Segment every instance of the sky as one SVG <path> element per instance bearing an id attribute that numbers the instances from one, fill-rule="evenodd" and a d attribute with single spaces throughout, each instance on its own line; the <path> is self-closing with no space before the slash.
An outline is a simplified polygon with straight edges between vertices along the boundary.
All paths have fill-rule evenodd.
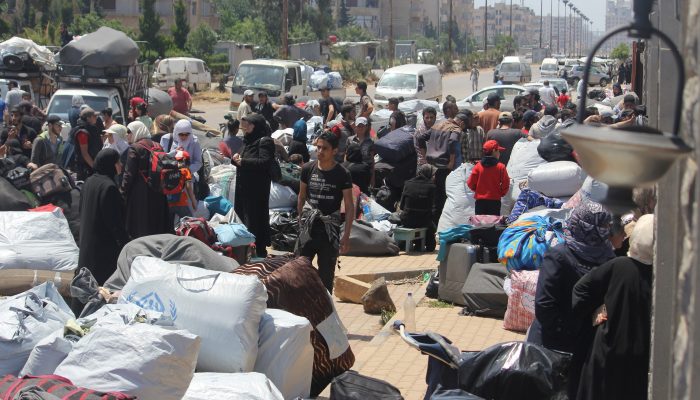
<path id="1" fill-rule="evenodd" d="M 605 31 L 606 0 L 572 0 L 574 4 L 582 13 L 590 18 L 593 22 L 593 31 Z M 513 4 L 522 4 L 533 9 L 538 16 L 540 13 L 540 0 L 513 0 Z M 553 10 L 553 16 L 557 17 L 557 0 L 542 0 L 544 15 L 548 15 L 550 8 L 550 1 L 552 2 Z M 510 0 L 489 0 L 489 4 L 497 2 L 510 4 Z M 485 1 L 483 0 L 474 0 L 475 7 L 483 6 Z M 564 4 L 559 0 L 561 7 L 561 16 L 564 16 Z"/>

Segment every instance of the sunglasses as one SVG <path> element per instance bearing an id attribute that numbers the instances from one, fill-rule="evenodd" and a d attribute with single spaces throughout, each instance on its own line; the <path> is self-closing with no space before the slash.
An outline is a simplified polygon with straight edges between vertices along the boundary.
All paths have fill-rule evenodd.
<path id="1" fill-rule="evenodd" d="M 188 136 L 191 134 L 187 133 L 179 133 L 178 136 Z"/>

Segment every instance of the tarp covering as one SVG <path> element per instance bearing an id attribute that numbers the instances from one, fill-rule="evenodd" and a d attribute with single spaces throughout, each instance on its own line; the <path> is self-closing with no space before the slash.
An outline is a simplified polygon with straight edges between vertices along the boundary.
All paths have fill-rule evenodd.
<path id="1" fill-rule="evenodd" d="M 108 27 L 101 27 L 96 31 L 86 35 L 77 40 L 71 42 L 62 48 L 59 54 L 60 62 L 67 65 L 80 65 L 98 68 L 103 68 L 117 66 L 129 66 L 137 63 L 139 55 L 139 48 L 135 42 L 122 32 Z"/>
<path id="2" fill-rule="evenodd" d="M 154 88 L 148 88 L 148 114 L 154 118 L 160 115 L 169 115 L 173 107 L 173 103 L 171 98 L 168 93 L 158 89 Z"/>
<path id="3" fill-rule="evenodd" d="M 1 43 L 0 44 L 0 54 L 7 52 L 17 54 L 22 52 L 26 52 L 36 64 L 48 70 L 53 70 L 56 68 L 56 64 L 53 52 L 43 46 L 38 45 L 31 40 L 18 37 L 13 37 Z"/>

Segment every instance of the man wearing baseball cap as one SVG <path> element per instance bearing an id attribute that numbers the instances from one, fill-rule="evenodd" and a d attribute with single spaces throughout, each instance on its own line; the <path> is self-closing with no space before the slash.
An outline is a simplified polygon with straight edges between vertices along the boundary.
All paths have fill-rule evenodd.
<path id="1" fill-rule="evenodd" d="M 243 100 L 240 104 L 238 108 L 236 117 L 240 122 L 245 117 L 253 113 L 253 110 L 255 106 L 254 95 L 253 90 L 248 89 L 243 92 Z"/>
<path id="2" fill-rule="evenodd" d="M 34 142 L 29 167 L 35 169 L 50 163 L 57 164 L 61 163 L 64 147 L 64 143 L 61 134 L 63 125 L 59 116 L 53 114 L 48 116 L 46 123 L 47 130 L 38 135 Z"/>
<path id="3" fill-rule="evenodd" d="M 520 130 L 512 128 L 513 122 L 513 115 L 509 112 L 501 112 L 498 117 L 498 127 L 487 132 L 486 140 L 496 140 L 500 146 L 504 148 L 500 153 L 500 162 L 507 166 L 512 150 L 516 142 L 522 138 L 526 138 L 528 136 Z"/>
<path id="4" fill-rule="evenodd" d="M 501 215 L 501 198 L 508 193 L 510 184 L 510 179 L 504 164 L 498 161 L 501 152 L 505 150 L 494 140 L 487 140 L 483 146 L 483 158 L 475 165 L 467 182 L 467 184 L 474 193 L 475 203 L 475 215 Z"/>

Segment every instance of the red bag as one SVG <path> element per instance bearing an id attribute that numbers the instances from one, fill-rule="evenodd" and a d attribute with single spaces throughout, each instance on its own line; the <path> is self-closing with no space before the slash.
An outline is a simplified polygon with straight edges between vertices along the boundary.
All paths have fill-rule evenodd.
<path id="1" fill-rule="evenodd" d="M 520 332 L 526 332 L 534 320 L 535 316 L 535 300 L 537 283 L 539 275 L 539 270 L 532 271 L 526 270 L 512 271 L 510 276 L 512 293 L 509 295 L 507 309 L 504 318 L 504 329 Z"/>
<path id="2" fill-rule="evenodd" d="M 2 400 L 15 398 L 22 389 L 29 387 L 37 387 L 63 400 L 132 400 L 137 397 L 118 392 L 103 392 L 77 387 L 69 380 L 63 377 L 55 375 L 31 376 L 28 375 L 22 378 L 18 378 L 12 375 L 8 375 L 0 380 L 0 397 Z"/>
<path id="3" fill-rule="evenodd" d="M 209 226 L 208 222 L 205 218 L 183 217 L 180 221 L 175 229 L 176 236 L 188 236 L 193 237 L 201 241 L 211 247 L 217 242 L 217 237 L 215 232 L 211 226 Z"/>
<path id="4" fill-rule="evenodd" d="M 45 205 L 34 208 L 27 210 L 30 212 L 52 212 L 56 210 L 59 210 L 62 214 L 64 210 L 59 207 L 49 203 Z"/>
<path id="5" fill-rule="evenodd" d="M 151 146 L 141 140 L 137 143 L 151 154 L 148 173 L 143 175 L 144 178 L 150 188 L 155 191 L 166 195 L 170 195 L 182 193 L 184 186 L 179 164 L 175 157 L 165 152 L 161 146 L 154 141 Z"/>

